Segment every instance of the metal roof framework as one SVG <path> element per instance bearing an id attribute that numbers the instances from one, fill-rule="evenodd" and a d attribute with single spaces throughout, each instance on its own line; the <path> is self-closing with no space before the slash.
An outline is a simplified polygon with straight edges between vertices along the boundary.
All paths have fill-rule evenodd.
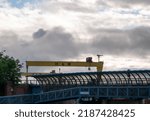
<path id="1" fill-rule="evenodd" d="M 34 77 L 38 81 L 44 91 L 48 91 L 50 90 L 70 87 L 83 86 L 114 86 L 118 85 L 123 86 L 123 85 L 128 86 L 135 86 L 146 85 L 150 85 L 150 70 L 141 70 L 131 71 L 127 70 L 129 71 L 114 71 L 96 72 L 89 72 L 71 73 L 65 73 L 57 74 L 59 73 L 53 74 L 34 75 L 31 76 Z"/>

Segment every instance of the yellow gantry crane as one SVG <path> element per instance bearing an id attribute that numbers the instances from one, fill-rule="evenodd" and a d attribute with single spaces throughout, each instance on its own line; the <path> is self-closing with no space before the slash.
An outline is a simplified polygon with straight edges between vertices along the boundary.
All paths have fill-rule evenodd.
<path id="1" fill-rule="evenodd" d="M 86 58 L 86 62 L 80 61 L 26 61 L 26 72 L 22 73 L 23 76 L 30 76 L 34 74 L 47 74 L 45 73 L 35 73 L 37 72 L 32 73 L 28 72 L 28 68 L 31 66 L 60 66 L 75 67 L 96 67 L 97 71 L 102 71 L 103 67 L 103 61 L 96 62 L 92 62 L 92 58 L 90 57 L 88 58 Z"/>

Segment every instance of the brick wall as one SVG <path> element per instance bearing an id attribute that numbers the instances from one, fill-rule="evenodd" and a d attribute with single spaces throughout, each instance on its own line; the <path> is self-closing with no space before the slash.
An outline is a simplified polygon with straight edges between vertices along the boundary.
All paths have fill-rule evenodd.
<path id="1" fill-rule="evenodd" d="M 5 96 L 17 95 L 22 94 L 26 94 L 30 92 L 28 91 L 30 91 L 28 86 L 26 85 L 17 85 L 13 86 L 12 82 L 7 82 L 5 89 Z"/>
<path id="2" fill-rule="evenodd" d="M 23 94 L 27 94 L 29 91 L 29 89 L 27 85 L 17 85 L 19 86 L 15 86 L 14 91 L 15 96 L 16 95 Z"/>
<path id="3" fill-rule="evenodd" d="M 14 92 L 12 82 L 8 81 L 5 88 L 5 95 L 8 96 L 13 95 Z"/>

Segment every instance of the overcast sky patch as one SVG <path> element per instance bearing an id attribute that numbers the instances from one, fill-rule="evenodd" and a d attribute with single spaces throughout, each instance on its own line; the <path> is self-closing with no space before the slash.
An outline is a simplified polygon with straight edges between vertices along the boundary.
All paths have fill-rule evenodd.
<path id="1" fill-rule="evenodd" d="M 98 61 L 95 57 L 98 54 L 105 54 L 103 58 L 106 63 L 106 67 L 111 70 L 113 65 L 118 69 L 126 68 L 125 65 L 128 64 L 127 67 L 132 68 L 138 67 L 139 63 L 144 62 L 142 67 L 142 64 L 139 68 L 150 68 L 150 64 L 146 61 L 150 59 L 149 53 L 150 39 L 150 13 L 149 0 L 131 0 L 133 1 L 125 0 L 85 0 L 87 1 L 79 0 L 45 0 L 41 1 L 35 0 L 1 0 L 0 3 L 0 46 L 1 50 L 6 50 L 8 54 L 17 58 L 24 62 L 27 60 L 77 60 L 77 58 L 83 58 L 78 61 L 85 60 L 86 56 L 94 56 L 94 61 Z M 117 60 L 108 60 L 114 57 L 119 59 Z M 117 66 L 120 62 L 121 67 Z M 135 63 L 134 60 L 140 60 Z M 124 61 L 121 61 L 123 57 Z"/>

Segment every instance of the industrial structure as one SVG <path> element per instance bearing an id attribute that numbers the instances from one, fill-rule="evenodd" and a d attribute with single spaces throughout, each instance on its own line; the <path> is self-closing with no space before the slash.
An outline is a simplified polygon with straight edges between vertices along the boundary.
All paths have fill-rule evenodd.
<path id="1" fill-rule="evenodd" d="M 23 76 L 31 76 L 35 74 L 47 74 L 42 72 L 41 73 L 33 72 L 29 72 L 29 67 L 34 67 L 32 66 L 36 67 L 34 66 L 38 67 L 41 66 L 39 67 L 44 66 L 49 66 L 53 67 L 52 66 L 59 67 L 63 66 L 61 67 L 88 67 L 89 70 L 91 66 L 92 67 L 96 67 L 97 71 L 102 71 L 103 67 L 103 61 L 94 62 L 92 61 L 92 57 L 87 57 L 86 60 L 86 62 L 82 61 L 26 61 L 26 72 L 22 73 Z"/>
<path id="2" fill-rule="evenodd" d="M 74 100 L 78 103 L 85 103 L 89 102 L 94 103 L 115 103 L 112 101 L 117 100 L 127 100 L 124 103 L 138 103 L 145 103 L 149 100 L 150 96 L 150 70 L 138 70 L 130 71 L 132 70 L 122 71 L 102 71 L 103 67 L 103 62 L 100 61 L 96 62 L 92 62 L 92 58 L 88 58 L 87 57 L 86 62 L 58 61 L 27 61 L 26 64 L 27 69 L 26 73 L 23 74 L 28 77 L 29 76 L 33 77 L 36 79 L 36 83 L 30 83 L 28 79 L 27 78 L 26 83 L 29 89 L 28 94 L 13 95 L 0 97 L 0 103 L 26 103 L 56 103 L 59 101 L 70 100 Z M 71 67 L 75 66 L 84 67 L 95 67 L 97 68 L 97 72 L 89 72 L 67 73 L 30 73 L 28 69 L 31 66 L 67 66 Z"/>

